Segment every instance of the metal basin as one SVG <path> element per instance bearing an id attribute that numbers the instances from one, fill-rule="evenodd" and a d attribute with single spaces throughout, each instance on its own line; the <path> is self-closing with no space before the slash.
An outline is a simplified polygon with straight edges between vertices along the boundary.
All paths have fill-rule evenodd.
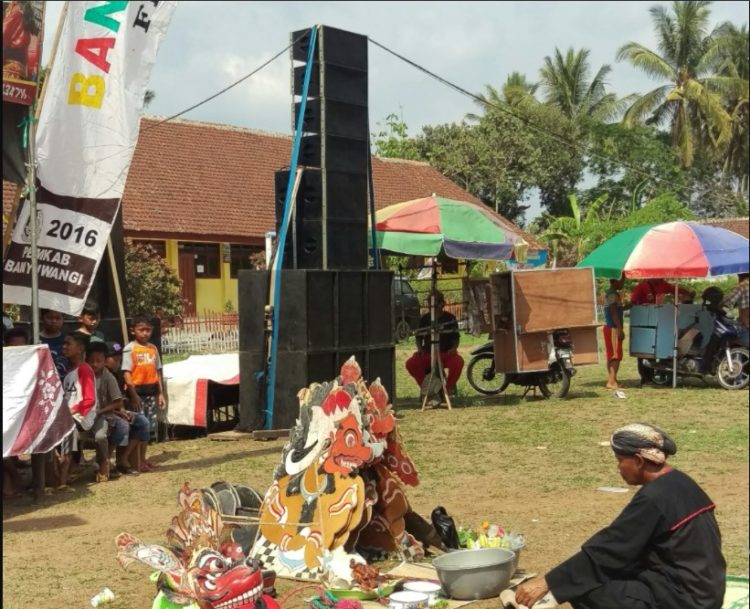
<path id="1" fill-rule="evenodd" d="M 432 563 L 438 574 L 442 586 L 447 596 L 456 600 L 478 600 L 496 597 L 509 586 L 516 562 L 516 556 L 513 551 L 501 548 L 484 548 L 486 549 L 466 550 L 444 554 L 434 559 Z"/>

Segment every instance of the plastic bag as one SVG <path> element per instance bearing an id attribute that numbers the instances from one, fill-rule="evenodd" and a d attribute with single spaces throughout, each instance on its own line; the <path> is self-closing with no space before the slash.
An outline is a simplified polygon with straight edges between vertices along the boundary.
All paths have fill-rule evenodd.
<path id="1" fill-rule="evenodd" d="M 457 549 L 460 547 L 457 529 L 453 519 L 441 505 L 433 510 L 431 516 L 432 524 L 446 547 L 452 549 Z"/>

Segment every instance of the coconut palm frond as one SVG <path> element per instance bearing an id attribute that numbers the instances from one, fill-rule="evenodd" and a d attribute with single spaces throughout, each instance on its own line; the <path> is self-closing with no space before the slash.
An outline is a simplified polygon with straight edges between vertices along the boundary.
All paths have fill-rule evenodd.
<path id="1" fill-rule="evenodd" d="M 670 85 L 665 85 L 649 92 L 639 97 L 632 104 L 625 112 L 622 123 L 628 126 L 644 123 L 659 107 L 665 103 L 666 97 L 673 87 Z"/>
<path id="2" fill-rule="evenodd" d="M 637 43 L 631 42 L 620 48 L 617 53 L 617 61 L 627 60 L 635 67 L 640 69 L 652 78 L 674 82 L 677 80 L 677 71 L 667 60 L 654 52 Z"/>

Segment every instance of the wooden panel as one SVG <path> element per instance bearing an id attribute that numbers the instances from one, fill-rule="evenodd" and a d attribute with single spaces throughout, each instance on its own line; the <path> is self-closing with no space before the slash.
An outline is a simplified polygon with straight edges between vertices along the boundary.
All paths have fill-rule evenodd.
<path id="1" fill-rule="evenodd" d="M 534 271 L 521 271 L 513 273 L 516 322 L 519 334 L 536 332 L 553 328 L 563 328 L 571 326 L 583 326 L 597 322 L 593 283 L 593 271 L 589 268 L 571 268 Z"/>
<path id="2" fill-rule="evenodd" d="M 540 333 L 530 333 L 519 336 L 517 342 L 519 365 L 519 371 L 524 372 L 542 370 L 548 369 L 548 333 L 542 332 Z"/>
<path id="3" fill-rule="evenodd" d="M 512 291 L 511 286 L 512 276 L 512 272 L 503 272 L 501 273 L 495 273 L 490 276 L 491 294 L 492 322 L 493 330 L 502 330 L 513 331 L 513 312 Z"/>
<path id="4" fill-rule="evenodd" d="M 517 372 L 516 355 L 516 340 L 513 334 L 506 332 L 494 332 L 494 338 L 495 360 L 495 368 L 497 372 Z"/>
<path id="5" fill-rule="evenodd" d="M 597 328 L 593 327 L 587 328 L 578 328 L 570 330 L 570 335 L 573 342 L 573 363 L 575 367 L 594 364 L 599 364 L 599 356 Z"/>

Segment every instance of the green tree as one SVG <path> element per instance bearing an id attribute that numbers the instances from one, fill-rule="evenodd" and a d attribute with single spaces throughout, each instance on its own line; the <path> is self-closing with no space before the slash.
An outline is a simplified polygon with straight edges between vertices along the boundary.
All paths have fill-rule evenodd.
<path id="1" fill-rule="evenodd" d="M 586 49 L 575 51 L 572 47 L 563 55 L 557 47 L 553 57 L 546 56 L 540 72 L 543 97 L 545 103 L 558 109 L 568 118 L 579 124 L 595 121 L 603 122 L 615 118 L 624 108 L 624 102 L 618 99 L 614 93 L 606 93 L 606 79 L 611 70 L 610 65 L 602 65 L 590 81 L 591 67 L 589 61 L 590 50 Z"/>
<path id="2" fill-rule="evenodd" d="M 419 153 L 413 140 L 409 138 L 407 125 L 398 115 L 391 113 L 385 118 L 385 128 L 378 132 L 372 134 L 375 154 L 381 157 L 406 159 L 415 160 L 419 160 Z"/>
<path id="3" fill-rule="evenodd" d="M 587 171 L 596 181 L 595 185 L 582 193 L 585 200 L 592 200 L 607 192 L 614 217 L 625 216 L 640 208 L 644 203 L 667 191 L 677 192 L 685 205 L 690 203 L 689 175 L 681 169 L 679 159 L 669 140 L 669 135 L 651 126 L 636 125 L 629 128 L 619 123 L 601 124 L 592 125 L 589 134 L 589 151 Z"/>
<path id="4" fill-rule="evenodd" d="M 731 89 L 737 84 L 732 78 L 715 77 L 716 36 L 708 34 L 710 1 L 702 0 L 675 0 L 669 9 L 662 6 L 654 6 L 650 10 L 658 39 L 659 52 L 651 50 L 636 42 L 629 42 L 619 49 L 617 56 L 618 61 L 626 60 L 651 77 L 666 82 L 652 91 L 638 97 L 625 113 L 623 120 L 626 125 L 646 122 L 659 125 L 669 121 L 673 144 L 679 151 L 682 165 L 688 168 L 692 165 L 697 148 L 718 147 L 728 142 L 731 129 L 731 118 L 723 106 L 719 92 Z"/>
<path id="5" fill-rule="evenodd" d="M 733 181 L 735 191 L 747 199 L 748 195 L 748 170 L 750 166 L 750 157 L 748 149 L 750 138 L 750 119 L 748 85 L 750 74 L 750 43 L 747 26 L 738 27 L 730 23 L 725 23 L 717 28 L 715 50 L 716 73 L 733 85 L 725 90 L 725 107 L 731 118 L 731 133 L 722 157 L 722 184 L 731 187 Z"/>
<path id="6" fill-rule="evenodd" d="M 155 316 L 160 309 L 165 316 L 173 316 L 182 314 L 184 303 L 181 293 L 181 281 L 175 272 L 166 262 L 150 245 L 136 244 L 126 239 L 124 261 L 128 311 L 131 316 L 140 315 Z"/>
<path id="7" fill-rule="evenodd" d="M 549 244 L 554 266 L 574 266 L 599 244 L 604 240 L 601 236 L 607 232 L 605 227 L 609 222 L 609 214 L 605 214 L 602 210 L 609 195 L 604 194 L 586 206 L 580 206 L 576 195 L 571 193 L 568 197 L 572 214 L 555 218 L 539 239 Z"/>

